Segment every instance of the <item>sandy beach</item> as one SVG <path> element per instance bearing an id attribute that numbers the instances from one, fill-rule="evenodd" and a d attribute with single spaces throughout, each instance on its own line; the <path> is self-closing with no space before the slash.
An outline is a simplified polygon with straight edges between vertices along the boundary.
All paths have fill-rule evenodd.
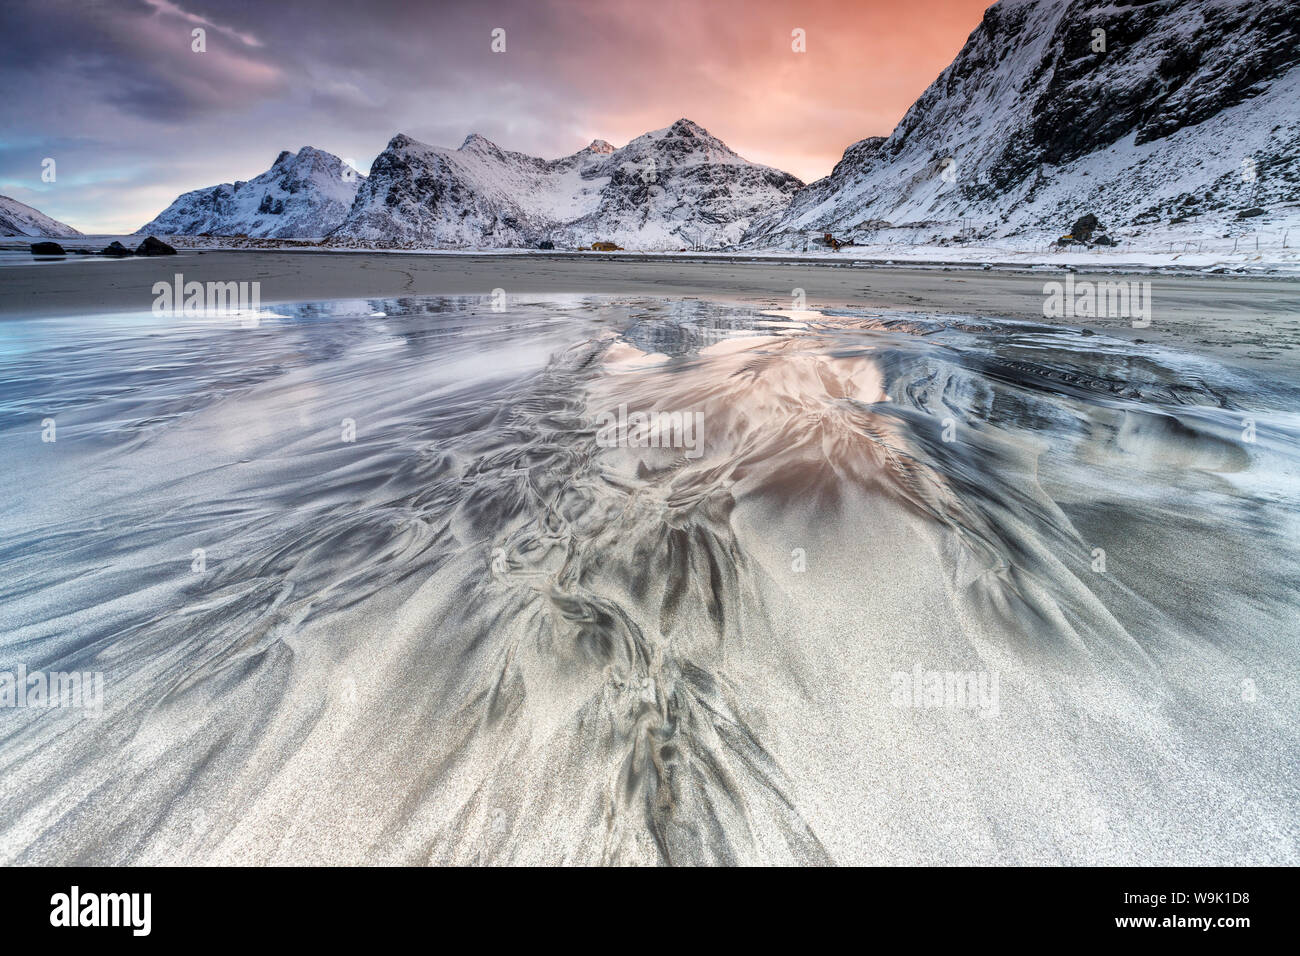
<path id="1" fill-rule="evenodd" d="M 259 281 L 263 304 L 327 299 L 435 295 L 486 295 L 501 288 L 511 300 L 532 295 L 647 295 L 715 298 L 789 309 L 795 289 L 803 290 L 808 305 L 819 308 L 875 308 L 998 316 L 1034 321 L 1054 321 L 1044 316 L 1044 283 L 1062 278 L 1064 271 L 1049 269 L 1015 271 L 956 266 L 917 267 L 730 260 L 681 260 L 632 257 L 370 253 L 260 250 L 188 252 L 160 259 L 87 260 L 8 266 L 0 270 L 0 315 L 38 316 L 149 309 L 153 284 L 182 273 L 187 281 Z M 1074 319 L 1066 324 L 1249 362 L 1295 357 L 1300 343 L 1300 279 L 1080 272 L 1075 279 L 1150 281 L 1153 309 L 1151 327 L 1137 329 L 1125 318 Z"/>
<path id="2" fill-rule="evenodd" d="M 511 256 L 195 251 L 169 258 L 0 266 L 0 528 L 0 623 L 21 673 L 94 675 L 96 714 L 23 707 L 0 713 L 0 863 L 158 863 L 1296 863 L 1297 535 L 1299 284 L 1277 278 L 1099 275 L 1150 284 L 1150 323 L 1044 317 L 1045 287 L 1062 273 Z M 260 281 L 261 316 L 152 314 L 152 284 Z M 653 443 L 626 421 L 654 414 Z"/>

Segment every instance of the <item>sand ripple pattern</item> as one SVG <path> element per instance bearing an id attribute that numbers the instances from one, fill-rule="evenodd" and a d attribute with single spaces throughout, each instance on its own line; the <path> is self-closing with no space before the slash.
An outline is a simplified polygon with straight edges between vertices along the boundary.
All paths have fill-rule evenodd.
<path id="1" fill-rule="evenodd" d="M 515 302 L 502 314 L 478 298 L 327 303 L 280 309 L 252 330 L 219 323 L 159 330 L 148 317 L 14 328 L 0 357 L 0 450 L 11 463 L 0 550 L 0 667 L 105 672 L 104 715 L 12 710 L 0 714 L 0 859 L 13 863 L 310 862 L 647 864 L 1128 860 L 1139 853 L 1295 862 L 1292 836 L 1270 824 L 1296 805 L 1281 781 L 1293 765 L 1297 528 L 1294 486 L 1300 463 L 1295 385 L 1070 329 L 949 316 L 795 313 L 705 302 L 570 298 Z M 1148 752 L 1218 763 L 1193 795 L 1164 797 L 1169 815 L 1202 800 L 1253 799 L 1238 829 L 1143 830 L 1124 820 Z M 1001 674 L 1002 715 L 914 713 L 889 706 L 890 675 L 915 664 Z M 597 439 L 600 413 L 620 407 L 701 414 L 702 449 L 607 447 Z M 1204 702 L 1265 671 L 1276 676 L 1270 700 L 1250 714 Z M 41 447 L 33 423 L 54 414 L 60 441 Z M 1099 542 L 1117 571 L 1095 573 Z M 1268 440 L 1242 441 L 1247 418 Z"/>

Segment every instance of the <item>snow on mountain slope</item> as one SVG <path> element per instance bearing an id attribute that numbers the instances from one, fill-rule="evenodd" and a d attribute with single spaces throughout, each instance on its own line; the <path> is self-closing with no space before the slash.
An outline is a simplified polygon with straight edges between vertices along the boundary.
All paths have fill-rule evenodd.
<path id="1" fill-rule="evenodd" d="M 474 133 L 456 150 L 426 145 L 399 134 L 376 160 L 348 218 L 331 239 L 344 244 L 351 240 L 392 241 L 438 246 L 527 247 L 545 240 L 567 245 L 586 244 L 596 240 L 612 241 L 631 249 L 676 249 L 690 244 L 717 245 L 737 242 L 754 215 L 785 204 L 802 183 L 791 175 L 745 160 L 696 124 L 683 119 L 664 129 L 648 133 L 617 150 L 600 139 L 573 155 L 550 161 L 502 149 Z"/>
<path id="2" fill-rule="evenodd" d="M 373 163 L 367 182 L 361 188 L 349 216 L 336 232 L 334 238 L 419 240 L 436 245 L 514 246 L 524 243 L 527 237 L 540 236 L 557 220 L 577 218 L 596 206 L 601 180 L 597 172 L 609 154 L 595 143 L 575 155 L 552 161 L 503 150 L 477 134 L 469 136 L 458 150 L 430 146 L 399 133 Z"/>
<path id="3" fill-rule="evenodd" d="M 307 146 L 296 154 L 283 150 L 268 171 L 248 181 L 223 184 L 183 194 L 138 233 L 165 235 L 243 235 L 268 238 L 311 238 L 327 236 L 345 219 L 364 176 L 330 153 Z"/>
<path id="4" fill-rule="evenodd" d="M 32 207 L 6 196 L 0 195 L 0 236 L 23 236 L 56 238 L 82 236 L 79 231 L 40 212 Z"/>
<path id="5" fill-rule="evenodd" d="M 1238 213 L 1261 206 L 1272 223 L 1300 220 L 1300 4 L 1293 0 L 1003 0 L 989 9 L 957 57 L 910 109 L 889 138 L 868 138 L 850 147 L 831 175 L 799 192 L 789 207 L 756 219 L 744 238 L 745 245 L 802 247 L 823 230 L 864 242 L 887 236 L 891 227 L 909 229 L 923 240 L 954 235 L 968 227 L 977 236 L 1002 236 L 1036 230 L 1055 235 L 1066 232 L 1076 218 L 1091 211 L 1108 227 L 1141 227 L 1195 216 L 1211 233 L 1234 229 Z"/>

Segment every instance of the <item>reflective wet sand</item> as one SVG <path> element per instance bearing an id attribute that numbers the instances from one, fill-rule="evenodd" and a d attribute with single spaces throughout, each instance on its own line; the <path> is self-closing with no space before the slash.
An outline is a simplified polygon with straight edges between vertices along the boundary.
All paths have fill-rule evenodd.
<path id="1" fill-rule="evenodd" d="M 1298 392 L 1293 369 L 1229 363 L 1184 349 L 987 316 L 856 310 L 792 312 L 740 304 L 640 297 L 514 297 L 497 313 L 486 297 L 360 300 L 277 307 L 252 329 L 236 318 L 196 321 L 130 314 L 0 323 L 0 529 L 0 669 L 103 672 L 104 712 L 0 709 L 0 860 L 27 863 L 289 862 L 522 863 L 870 862 L 893 863 L 1297 863 Z M 601 433 L 602 415 L 619 409 L 701 421 L 700 441 L 669 428 L 647 436 Z M 44 418 L 57 422 L 57 442 L 40 441 Z"/>

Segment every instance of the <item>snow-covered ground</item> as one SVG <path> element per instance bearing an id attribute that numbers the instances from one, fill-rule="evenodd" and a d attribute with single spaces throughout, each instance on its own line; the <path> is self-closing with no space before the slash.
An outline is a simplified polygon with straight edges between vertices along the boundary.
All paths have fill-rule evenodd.
<path id="1" fill-rule="evenodd" d="M 544 251 L 518 247 L 438 249 L 376 241 L 343 245 L 334 239 L 327 246 L 316 240 L 285 240 L 236 237 L 168 237 L 167 241 L 180 250 L 253 250 L 343 253 L 389 253 L 410 255 L 571 257 L 577 255 L 601 258 L 716 260 L 720 262 L 770 259 L 842 266 L 928 265 L 979 268 L 1070 268 L 1106 271 L 1154 270 L 1173 272 L 1227 273 L 1300 276 L 1300 231 L 1248 233 L 1234 239 L 1189 238 L 1191 233 L 1168 229 L 1141 240 L 1127 240 L 1114 247 L 1057 247 L 1042 237 L 1004 238 L 992 243 L 913 243 L 902 240 L 843 247 L 838 251 L 819 249 L 800 251 L 778 248 L 732 250 L 581 252 L 569 247 Z M 74 261 L 99 251 L 116 238 L 132 248 L 140 237 L 128 236 L 86 236 L 58 239 Z M 0 266 L 33 263 L 27 245 L 37 238 L 0 239 Z"/>
<path id="2" fill-rule="evenodd" d="M 823 263 L 829 266 L 862 265 L 921 265 L 1007 268 L 1050 267 L 1102 270 L 1156 269 L 1164 271 L 1231 272 L 1300 276 L 1300 236 L 1292 235 L 1287 248 L 1262 240 L 1258 251 L 1251 235 L 1234 253 L 1231 241 L 1199 244 L 1186 240 L 1146 244 L 1125 244 L 1118 247 L 1085 249 L 1074 247 L 1058 249 L 1043 240 L 1001 240 L 995 245 L 944 245 L 895 242 L 846 247 L 836 252 L 828 250 L 800 252 L 777 248 L 728 251 L 582 253 L 572 249 L 542 251 L 520 248 L 478 248 L 436 249 L 396 246 L 378 242 L 345 247 L 332 244 L 325 250 L 315 241 L 172 237 L 168 241 L 182 250 L 229 250 L 326 251 L 330 253 L 364 253 L 383 252 L 412 255 L 569 257 L 573 256 L 734 261 L 762 259 Z M 88 237 L 61 243 L 70 251 L 97 251 L 116 237 Z M 0 264 L 18 264 L 28 261 L 17 248 L 5 251 L 0 243 Z"/>

